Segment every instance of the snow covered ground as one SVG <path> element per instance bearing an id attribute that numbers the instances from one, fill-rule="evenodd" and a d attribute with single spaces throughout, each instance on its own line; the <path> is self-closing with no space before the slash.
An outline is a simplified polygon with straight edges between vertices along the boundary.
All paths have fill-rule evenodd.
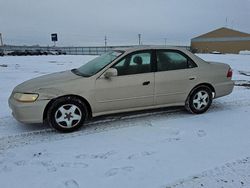
<path id="1" fill-rule="evenodd" d="M 219 187 L 250 187 L 250 86 L 250 55 L 222 55 L 202 54 L 198 56 L 206 60 L 224 62 L 230 64 L 234 70 L 233 78 L 236 82 L 236 87 L 231 95 L 215 100 L 207 113 L 200 115 L 192 115 L 181 109 L 172 108 L 98 118 L 87 124 L 86 128 L 74 133 L 66 134 L 59 134 L 45 125 L 24 125 L 16 122 L 12 117 L 8 108 L 7 99 L 14 86 L 27 79 L 52 72 L 78 67 L 94 56 L 51 56 L 29 57 L 0 57 L 0 188 L 24 188 L 29 187 L 36 188 L 53 187 L 57 188 L 100 187 L 141 187 L 145 188 L 160 187 L 173 187 L 177 188 L 208 187 L 214 188 Z"/>

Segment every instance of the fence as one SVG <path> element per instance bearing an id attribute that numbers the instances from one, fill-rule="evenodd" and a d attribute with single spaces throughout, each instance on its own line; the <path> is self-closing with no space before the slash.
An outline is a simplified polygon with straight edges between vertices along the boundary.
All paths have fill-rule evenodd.
<path id="1" fill-rule="evenodd" d="M 139 47 L 137 46 L 106 46 L 108 47 L 102 46 L 83 47 L 56 47 L 46 46 L 48 47 L 42 46 L 12 46 L 6 45 L 0 47 L 0 51 L 4 51 L 6 55 L 8 52 L 19 51 L 23 52 L 24 51 L 44 51 L 52 53 L 59 52 L 69 55 L 99 55 L 116 48 L 120 48 Z M 189 50 L 191 48 L 188 46 L 178 46 Z"/>

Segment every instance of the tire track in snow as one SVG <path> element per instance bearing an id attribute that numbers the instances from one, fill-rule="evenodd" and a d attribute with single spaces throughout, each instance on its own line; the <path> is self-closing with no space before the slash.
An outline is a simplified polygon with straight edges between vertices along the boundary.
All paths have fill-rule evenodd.
<path id="1" fill-rule="evenodd" d="M 232 188 L 249 187 L 250 181 L 250 157 L 246 157 L 246 158 L 225 164 L 219 167 L 215 167 L 214 169 L 208 170 L 196 175 L 191 176 L 185 179 L 181 179 L 172 184 L 163 187 L 168 188 L 201 188 L 205 187 L 222 188 Z"/>
<path id="2" fill-rule="evenodd" d="M 63 134 L 64 133 L 59 133 L 55 130 L 51 128 L 46 129 L 42 130 L 32 131 L 22 133 L 8 136 L 0 138 L 0 152 L 9 149 L 16 147 L 32 144 L 43 142 L 48 142 L 53 141 L 70 138 L 79 136 L 86 135 L 94 134 L 107 131 L 112 130 L 130 127 L 144 125 L 149 126 L 150 122 L 150 118 L 157 116 L 172 116 L 171 119 L 175 118 L 179 118 L 183 116 L 188 115 L 188 113 L 184 113 L 183 109 L 173 109 L 173 110 L 142 113 L 132 114 L 134 115 L 113 116 L 103 119 L 87 122 L 84 127 L 86 127 L 76 132 Z"/>

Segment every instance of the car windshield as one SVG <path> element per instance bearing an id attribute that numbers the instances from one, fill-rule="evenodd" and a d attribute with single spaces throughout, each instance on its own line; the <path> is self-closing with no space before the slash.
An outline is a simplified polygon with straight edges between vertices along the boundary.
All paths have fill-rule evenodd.
<path id="1" fill-rule="evenodd" d="M 109 52 L 104 54 L 90 61 L 84 65 L 80 67 L 77 69 L 73 69 L 72 72 L 78 75 L 86 77 L 89 77 L 95 74 L 101 70 L 106 66 L 109 64 L 121 55 L 122 55 L 123 52 L 121 51 L 111 51 Z"/>

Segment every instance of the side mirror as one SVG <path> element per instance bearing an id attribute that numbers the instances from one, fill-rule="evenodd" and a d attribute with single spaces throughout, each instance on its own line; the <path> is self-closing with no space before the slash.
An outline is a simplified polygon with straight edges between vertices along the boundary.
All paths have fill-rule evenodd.
<path id="1" fill-rule="evenodd" d="M 113 68 L 109 68 L 104 74 L 104 76 L 107 80 L 108 79 L 112 77 L 114 77 L 118 75 L 117 69 Z"/>

